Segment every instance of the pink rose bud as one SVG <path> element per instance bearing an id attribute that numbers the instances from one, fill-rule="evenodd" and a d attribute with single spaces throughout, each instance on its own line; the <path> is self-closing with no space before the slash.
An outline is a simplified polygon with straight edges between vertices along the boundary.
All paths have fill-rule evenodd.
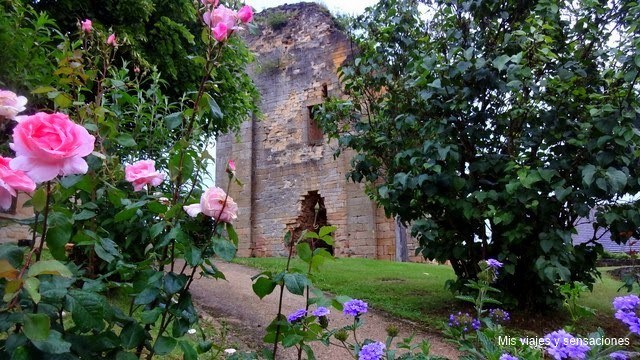
<path id="1" fill-rule="evenodd" d="M 108 37 L 107 42 L 107 44 L 111 46 L 116 47 L 117 45 L 115 33 L 113 33 Z"/>
<path id="2" fill-rule="evenodd" d="M 83 158 L 93 152 L 95 139 L 83 126 L 73 123 L 66 114 L 58 113 L 50 114 L 42 112 L 29 116 L 22 116 L 13 132 L 13 142 L 10 146 L 17 156 L 10 162 L 11 169 L 24 171 L 34 182 L 39 183 L 51 180 L 60 175 L 85 174 L 88 170 L 88 165 Z"/>
<path id="3" fill-rule="evenodd" d="M 200 203 L 184 206 L 183 209 L 187 212 L 189 216 L 194 217 L 201 213 L 212 218 L 218 222 L 223 222 L 230 223 L 237 218 L 238 206 L 231 197 L 227 196 L 225 192 L 220 188 L 215 186 L 208 189 L 201 197 Z"/>
<path id="4" fill-rule="evenodd" d="M 134 164 L 125 166 L 125 179 L 134 186 L 134 191 L 142 191 L 145 185 L 156 186 L 160 185 L 164 179 L 164 174 L 157 172 L 155 168 L 155 161 L 151 160 L 143 160 L 135 162 Z"/>
<path id="5" fill-rule="evenodd" d="M 23 96 L 18 96 L 14 93 L 10 91 L 6 90 L 0 90 L 0 117 L 4 117 L 10 119 L 15 119 L 16 115 L 26 109 L 27 99 Z"/>
<path id="6" fill-rule="evenodd" d="M 92 21 L 88 19 L 83 20 L 85 21 L 81 21 L 81 28 L 83 32 L 90 33 L 92 30 Z"/>
<path id="7" fill-rule="evenodd" d="M 238 11 L 237 15 L 239 20 L 243 23 L 247 23 L 252 21 L 253 17 L 253 11 L 251 7 L 246 5 L 245 5 Z"/>
<path id="8" fill-rule="evenodd" d="M 11 158 L 0 157 L 0 209 L 6 210 L 11 207 L 13 197 L 17 196 L 17 191 L 31 192 L 35 190 L 36 185 L 24 172 L 17 170 L 10 169 L 10 164 Z"/>
<path id="9" fill-rule="evenodd" d="M 222 42 L 226 40 L 228 36 L 228 28 L 226 24 L 222 22 L 219 22 L 212 30 L 214 37 L 217 41 Z"/>
<path id="10" fill-rule="evenodd" d="M 227 172 L 235 172 L 236 170 L 236 168 L 234 160 L 229 160 L 228 163 L 227 168 Z"/>

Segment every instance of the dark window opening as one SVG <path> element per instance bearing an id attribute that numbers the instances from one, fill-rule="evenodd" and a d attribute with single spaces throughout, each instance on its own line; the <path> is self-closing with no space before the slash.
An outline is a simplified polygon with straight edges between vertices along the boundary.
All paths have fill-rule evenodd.
<path id="1" fill-rule="evenodd" d="M 307 129 L 308 145 L 321 145 L 323 142 L 323 135 L 322 131 L 320 127 L 315 119 L 315 112 L 319 105 L 307 106 L 308 110 L 308 120 Z"/>
<path id="2" fill-rule="evenodd" d="M 304 230 L 316 232 L 317 233 L 321 227 L 329 225 L 327 218 L 327 212 L 323 197 L 321 197 L 318 191 L 309 191 L 303 198 L 301 206 L 301 212 L 296 221 L 297 226 L 295 228 L 292 235 L 292 240 L 297 241 Z M 334 254 L 334 250 L 333 246 L 328 244 L 321 240 L 315 239 L 305 239 L 300 241 L 309 243 L 312 250 L 319 248 L 323 248 L 333 255 Z"/>

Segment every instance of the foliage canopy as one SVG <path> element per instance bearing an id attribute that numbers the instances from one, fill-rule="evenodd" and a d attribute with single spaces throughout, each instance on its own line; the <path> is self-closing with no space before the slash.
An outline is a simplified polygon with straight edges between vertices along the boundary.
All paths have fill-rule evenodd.
<path id="1" fill-rule="evenodd" d="M 480 259 L 496 258 L 506 263 L 497 285 L 506 291 L 507 301 L 536 306 L 558 302 L 557 283 L 579 281 L 592 284 L 597 273 L 594 260 L 602 248 L 595 237 L 589 244 L 573 245 L 572 238 L 576 224 L 596 212 L 597 227 L 609 228 L 615 241 L 624 242 L 639 231 L 640 215 L 634 201 L 622 203 L 623 196 L 640 192 L 637 166 L 640 156 L 638 71 L 640 67 L 639 5 L 622 1 L 466 1 L 426 2 L 428 21 L 423 20 L 417 1 L 383 1 L 355 21 L 354 37 L 360 51 L 339 73 L 349 97 L 327 103 L 321 115 L 325 131 L 340 142 L 340 151 L 347 148 L 357 151 L 348 178 L 368 184 L 369 194 L 390 213 L 411 224 L 420 244 L 418 251 L 428 259 L 450 260 L 461 283 L 477 276 Z"/>

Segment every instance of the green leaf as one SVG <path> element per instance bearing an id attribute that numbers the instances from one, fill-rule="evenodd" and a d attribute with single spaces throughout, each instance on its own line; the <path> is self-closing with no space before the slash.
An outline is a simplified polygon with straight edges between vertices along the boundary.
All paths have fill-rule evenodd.
<path id="1" fill-rule="evenodd" d="M 493 60 L 492 63 L 494 66 L 498 71 L 502 71 L 505 67 L 506 63 L 511 59 L 511 56 L 505 55 L 500 55 Z"/>
<path id="2" fill-rule="evenodd" d="M 103 329 L 105 325 L 103 318 L 105 313 L 105 300 L 95 293 L 81 290 L 71 290 L 66 298 L 66 307 L 72 315 L 72 317 L 76 326 L 80 332 L 99 331 Z"/>
<path id="3" fill-rule="evenodd" d="M 159 288 L 153 287 L 149 287 L 144 289 L 135 297 L 134 302 L 135 305 L 146 305 L 152 303 L 158 296 L 160 292 Z"/>
<path id="4" fill-rule="evenodd" d="M 227 240 L 220 238 L 214 238 L 212 241 L 213 245 L 213 249 L 216 254 L 223 259 L 227 261 L 232 261 L 235 256 L 236 252 L 236 248 L 233 243 Z"/>
<path id="5" fill-rule="evenodd" d="M 226 223 L 225 226 L 227 233 L 229 237 L 229 240 L 233 242 L 233 244 L 237 247 L 239 239 L 237 234 L 232 224 L 228 223 Z"/>
<path id="6" fill-rule="evenodd" d="M 50 333 L 50 318 L 45 314 L 24 314 L 24 326 L 23 330 L 25 335 L 32 341 L 45 340 L 49 337 Z"/>
<path id="7" fill-rule="evenodd" d="M 337 227 L 335 226 L 322 226 L 319 231 L 318 236 L 321 238 L 332 233 L 337 230 Z"/>
<path id="8" fill-rule="evenodd" d="M 610 185 L 613 193 L 618 193 L 622 192 L 627 183 L 627 175 L 622 171 L 611 167 L 607 169 L 606 176 Z"/>
<path id="9" fill-rule="evenodd" d="M 154 324 L 162 313 L 163 309 L 158 307 L 150 310 L 143 311 L 141 314 L 141 319 L 143 324 Z"/>
<path id="10" fill-rule="evenodd" d="M 67 243 L 71 240 L 72 230 L 72 225 L 69 223 L 49 228 L 46 234 L 46 243 L 53 257 L 58 260 L 66 260 L 66 252 L 65 247 Z"/>
<path id="11" fill-rule="evenodd" d="M 261 299 L 270 294 L 271 294 L 277 285 L 271 278 L 265 277 L 260 277 L 253 283 L 252 287 L 255 294 Z"/>
<path id="12" fill-rule="evenodd" d="M 304 338 L 304 337 L 300 335 L 296 334 L 289 334 L 283 338 L 282 341 L 282 345 L 286 348 L 294 346 L 298 344 L 305 339 Z"/>
<path id="13" fill-rule="evenodd" d="M 182 125 L 182 122 L 183 116 L 182 112 L 176 112 L 166 116 L 164 119 L 165 127 L 166 125 L 167 129 L 172 130 Z"/>
<path id="14" fill-rule="evenodd" d="M 62 354 L 70 352 L 71 347 L 71 343 L 63 340 L 62 335 L 59 331 L 51 330 L 48 337 L 44 340 L 33 340 L 32 342 L 34 346 L 40 350 L 45 353 L 52 354 Z"/>
<path id="15" fill-rule="evenodd" d="M 24 250 L 25 249 L 13 244 L 0 244 L 0 259 L 6 260 L 15 268 L 21 267 L 24 257 Z"/>
<path id="16" fill-rule="evenodd" d="M 151 226 L 151 227 L 149 230 L 151 239 L 155 239 L 164 229 L 166 225 L 163 221 L 161 221 L 157 223 Z"/>
<path id="17" fill-rule="evenodd" d="M 178 274 L 171 272 L 165 275 L 163 279 L 163 287 L 166 293 L 170 295 L 174 294 L 180 291 L 184 286 L 187 282 L 188 279 L 186 275 L 182 274 Z"/>
<path id="18" fill-rule="evenodd" d="M 194 348 L 189 342 L 185 341 L 180 341 L 179 344 L 181 349 L 183 353 L 183 360 L 197 360 L 198 358 L 198 354 Z"/>
<path id="19" fill-rule="evenodd" d="M 589 186 L 593 183 L 595 172 L 596 174 L 596 168 L 594 165 L 590 164 L 584 167 L 582 171 L 582 179 L 583 183 L 587 186 Z"/>
<path id="20" fill-rule="evenodd" d="M 303 295 L 306 287 L 307 286 L 311 285 L 311 283 L 305 275 L 297 273 L 288 273 L 284 275 L 284 283 L 287 289 L 293 294 L 299 295 Z"/>
<path id="21" fill-rule="evenodd" d="M 178 342 L 175 338 L 166 336 L 160 336 L 156 341 L 153 347 L 157 355 L 166 355 L 172 352 Z"/>
<path id="22" fill-rule="evenodd" d="M 123 133 L 125 134 L 121 134 L 116 138 L 116 142 L 122 146 L 127 147 L 133 147 L 137 145 L 136 141 L 133 138 L 131 134 Z"/>
<path id="23" fill-rule="evenodd" d="M 36 87 L 33 91 L 32 89 L 31 94 L 42 94 L 52 92 L 57 90 L 53 87 L 49 86 L 38 86 L 40 87 Z"/>
<path id="24" fill-rule="evenodd" d="M 37 262 L 30 267 L 27 273 L 28 277 L 32 277 L 44 274 L 50 274 L 57 275 L 65 277 L 72 277 L 72 273 L 65 265 L 60 262 L 56 260 L 45 260 Z"/>
<path id="25" fill-rule="evenodd" d="M 212 120 L 216 121 L 220 121 L 223 120 L 223 114 L 219 106 L 215 100 L 209 93 L 204 93 L 207 98 L 209 108 L 211 112 Z"/>
<path id="26" fill-rule="evenodd" d="M 119 336 L 122 343 L 123 348 L 128 349 L 132 349 L 143 343 L 146 337 L 146 334 L 144 328 L 138 324 L 134 322 L 128 322 L 123 328 Z"/>
<path id="27" fill-rule="evenodd" d="M 200 264 L 202 260 L 202 252 L 199 248 L 195 246 L 190 244 L 191 245 L 188 245 L 185 251 L 185 260 L 189 266 L 194 267 Z"/>
<path id="28" fill-rule="evenodd" d="M 73 215 L 73 219 L 77 221 L 81 221 L 90 219 L 96 216 L 96 213 L 92 211 L 87 210 L 83 210 L 79 213 L 77 213 Z"/>
<path id="29" fill-rule="evenodd" d="M 28 277 L 24 282 L 23 287 L 27 292 L 34 302 L 34 303 L 38 304 L 40 302 L 41 298 L 41 294 L 39 293 L 39 289 L 40 283 L 39 279 L 35 277 Z"/>
<path id="30" fill-rule="evenodd" d="M 301 242 L 296 245 L 296 250 L 298 255 L 301 260 L 307 263 L 309 263 L 310 262 L 313 255 L 312 252 L 310 245 L 306 242 Z"/>
<path id="31" fill-rule="evenodd" d="M 44 209 L 46 205 L 46 199 L 47 197 L 46 192 L 46 188 L 42 187 L 40 188 L 39 188 L 33 193 L 31 201 L 32 204 L 35 212 L 42 212 Z"/>
<path id="32" fill-rule="evenodd" d="M 114 218 L 115 222 L 122 222 L 128 220 L 129 220 L 134 217 L 134 216 L 138 210 L 138 208 L 137 207 L 134 207 L 130 208 L 126 208 L 123 210 L 117 213 Z"/>
<path id="33" fill-rule="evenodd" d="M 116 354 L 115 360 L 139 360 L 139 359 L 135 354 L 127 352 L 121 351 Z"/>

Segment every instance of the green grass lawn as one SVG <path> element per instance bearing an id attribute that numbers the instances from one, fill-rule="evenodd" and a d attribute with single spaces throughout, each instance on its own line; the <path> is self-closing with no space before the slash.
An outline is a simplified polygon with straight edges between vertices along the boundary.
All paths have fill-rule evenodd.
<path id="1" fill-rule="evenodd" d="M 459 301 L 444 287 L 446 280 L 456 278 L 451 267 L 444 265 L 417 263 L 401 263 L 377 260 L 352 258 L 339 258 L 326 264 L 313 280 L 316 287 L 331 293 L 366 300 L 371 306 L 392 315 L 418 322 L 433 330 L 441 329 L 451 312 L 470 309 L 467 304 Z M 606 275 L 606 269 L 602 269 L 602 280 L 598 280 L 592 293 L 585 293 L 581 301 L 582 305 L 593 308 L 598 312 L 595 317 L 583 320 L 577 325 L 580 331 L 586 333 L 601 326 L 611 335 L 624 335 L 624 329 L 613 316 L 611 301 L 614 297 L 625 294 L 616 292 L 621 283 Z M 517 310 L 512 312 L 513 321 L 510 326 L 514 331 L 530 331 L 538 334 L 555 330 L 568 323 L 569 319 L 562 313 L 530 313 Z M 265 270 L 280 271 L 285 268 L 286 258 L 239 258 L 236 262 Z M 293 261 L 293 266 L 303 269 L 302 263 Z"/>

